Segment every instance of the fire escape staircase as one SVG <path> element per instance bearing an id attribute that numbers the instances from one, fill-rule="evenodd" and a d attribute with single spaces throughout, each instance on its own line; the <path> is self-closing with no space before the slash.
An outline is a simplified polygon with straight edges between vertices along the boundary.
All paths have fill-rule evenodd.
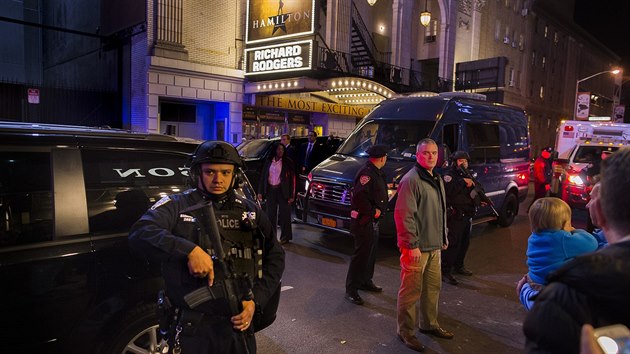
<path id="1" fill-rule="evenodd" d="M 353 1 L 352 5 L 351 16 L 352 27 L 351 38 L 351 60 L 353 68 L 371 67 L 375 67 L 377 63 L 376 57 L 379 52 L 370 33 L 361 17 L 359 12 Z"/>

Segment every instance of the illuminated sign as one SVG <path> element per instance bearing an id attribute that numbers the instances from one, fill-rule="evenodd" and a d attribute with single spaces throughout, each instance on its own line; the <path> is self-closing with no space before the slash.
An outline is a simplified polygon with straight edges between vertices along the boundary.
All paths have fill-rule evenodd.
<path id="1" fill-rule="evenodd" d="M 305 41 L 291 42 L 283 44 L 252 48 L 245 50 L 245 75 L 254 75 L 305 70 L 310 70 L 312 65 L 312 52 L 313 44 L 311 39 Z"/>
<path id="2" fill-rule="evenodd" d="M 362 117 L 368 114 L 370 110 L 369 108 L 358 106 L 345 105 L 334 103 L 323 102 L 306 100 L 289 97 L 271 95 L 267 96 L 263 95 L 256 95 L 256 105 L 263 107 L 271 107 L 295 110 L 314 112 L 343 115 L 357 117 Z"/>
<path id="3" fill-rule="evenodd" d="M 315 9 L 315 0 L 247 0 L 246 44 L 262 42 L 299 36 L 309 35 L 314 33 Z"/>

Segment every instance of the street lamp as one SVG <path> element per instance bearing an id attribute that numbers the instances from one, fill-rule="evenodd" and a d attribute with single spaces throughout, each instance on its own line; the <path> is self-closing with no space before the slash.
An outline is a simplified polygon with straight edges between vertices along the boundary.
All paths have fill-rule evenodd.
<path id="1" fill-rule="evenodd" d="M 367 0 L 368 4 L 371 6 L 373 6 L 376 2 L 378 0 Z"/>
<path id="2" fill-rule="evenodd" d="M 582 82 L 590 79 L 597 76 L 608 73 L 612 73 L 614 75 L 618 74 L 621 71 L 618 69 L 613 69 L 615 70 L 610 70 L 602 71 L 584 78 L 576 80 L 575 94 L 574 109 L 573 120 L 577 120 L 577 104 L 579 89 L 579 84 Z"/>
<path id="3" fill-rule="evenodd" d="M 431 20 L 431 14 L 427 9 L 427 4 L 428 0 L 425 0 L 425 9 L 420 15 L 420 21 L 423 26 L 426 27 L 428 26 Z"/>

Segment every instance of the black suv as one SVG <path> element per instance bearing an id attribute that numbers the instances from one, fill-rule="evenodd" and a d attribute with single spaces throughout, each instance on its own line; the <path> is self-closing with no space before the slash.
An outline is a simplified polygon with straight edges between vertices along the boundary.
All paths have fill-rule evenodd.
<path id="1" fill-rule="evenodd" d="M 52 353 L 118 353 L 146 351 L 155 346 L 156 319 L 155 306 L 158 291 L 163 286 L 158 265 L 141 261 L 130 255 L 127 244 L 128 230 L 144 211 L 163 196 L 186 188 L 188 157 L 200 141 L 160 135 L 128 132 L 120 130 L 8 122 L 0 122 L 0 282 L 2 286 L 0 301 L 5 308 L 0 326 L 0 348 L 7 353 L 47 352 Z M 251 198 L 255 196 L 245 177 L 240 192 Z"/>

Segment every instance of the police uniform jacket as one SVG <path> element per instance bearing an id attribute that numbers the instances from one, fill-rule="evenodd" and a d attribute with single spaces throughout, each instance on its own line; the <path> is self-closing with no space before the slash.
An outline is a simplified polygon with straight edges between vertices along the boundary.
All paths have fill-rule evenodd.
<path id="1" fill-rule="evenodd" d="M 376 167 L 369 159 L 368 161 L 355 177 L 351 205 L 351 209 L 358 212 L 357 219 L 360 225 L 364 225 L 373 220 L 377 208 L 384 212 L 386 211 L 388 201 L 386 179 L 385 173 Z"/>
<path id="2" fill-rule="evenodd" d="M 207 203 L 196 188 L 184 192 L 164 197 L 148 210 L 132 227 L 129 237 L 129 245 L 132 250 L 150 260 L 161 262 L 167 295 L 177 307 L 187 308 L 183 296 L 208 284 L 208 278 L 194 278 L 188 271 L 188 255 L 200 242 L 200 227 L 197 220 L 196 211 Z M 253 292 L 257 310 L 264 307 L 278 288 L 284 268 L 284 252 L 275 237 L 275 233 L 267 217 L 263 217 L 261 209 L 254 203 L 239 196 L 232 190 L 226 200 L 221 203 L 213 203 L 222 239 L 233 235 L 250 236 L 261 251 L 262 268 L 260 274 L 249 274 L 253 282 Z M 229 316 L 229 307 L 226 299 L 208 301 L 197 307 L 199 311 L 213 314 Z M 224 277 L 215 266 L 215 286 L 220 287 Z M 254 222 L 256 227 L 247 229 Z"/>
<path id="3" fill-rule="evenodd" d="M 546 159 L 540 156 L 535 160 L 534 167 L 534 179 L 535 183 L 542 184 L 549 184 L 551 180 L 552 174 L 552 164 L 550 159 Z"/>
<path id="4" fill-rule="evenodd" d="M 447 207 L 449 207 L 453 210 L 451 215 L 456 215 L 460 217 L 465 216 L 470 217 L 474 216 L 476 209 L 475 200 L 471 197 L 471 193 L 474 189 L 474 185 L 468 188 L 463 178 L 467 178 L 464 172 L 454 164 L 444 175 L 443 177 L 446 196 Z"/>

